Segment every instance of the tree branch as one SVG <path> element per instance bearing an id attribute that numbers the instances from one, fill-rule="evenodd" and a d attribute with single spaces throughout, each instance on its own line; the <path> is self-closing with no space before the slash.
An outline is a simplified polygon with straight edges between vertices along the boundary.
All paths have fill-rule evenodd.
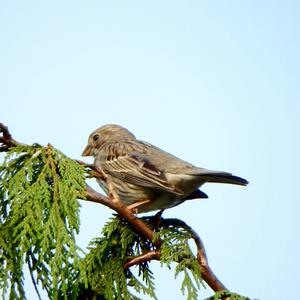
<path id="1" fill-rule="evenodd" d="M 0 133 L 2 133 L 2 136 L 0 136 L 0 152 L 4 152 L 9 150 L 11 147 L 15 146 L 19 143 L 13 139 L 9 131 L 7 126 L 6 126 L 2 123 L 0 123 Z"/>
<path id="2" fill-rule="evenodd" d="M 153 260 L 160 260 L 160 252 L 155 250 L 151 250 L 153 251 L 147 251 L 141 255 L 131 258 L 125 263 L 123 267 L 124 269 L 125 270 L 135 265 L 138 265 L 144 263 L 142 262 L 147 262 Z"/>
<path id="3" fill-rule="evenodd" d="M 208 263 L 206 252 L 204 245 L 200 237 L 194 229 L 181 220 L 177 219 L 173 218 L 175 219 L 163 219 L 161 220 L 161 224 L 167 226 L 171 226 L 169 225 L 185 228 L 191 235 L 196 245 L 197 249 L 197 259 L 201 268 L 201 273 L 202 277 L 207 284 L 213 289 L 211 290 L 218 291 L 227 290 L 227 289 L 223 284 L 217 277 L 213 272 Z"/>
<path id="4" fill-rule="evenodd" d="M 114 200 L 104 196 L 97 192 L 89 186 L 87 184 L 86 198 L 85 200 L 102 204 L 112 209 L 117 212 L 120 217 L 126 219 L 135 231 L 139 233 L 145 237 L 149 240 L 158 248 L 161 246 L 162 242 L 159 238 L 154 240 L 154 232 L 140 219 L 129 210 L 126 205 L 125 205 L 119 200 L 114 199 Z M 109 194 L 116 194 L 113 190 Z M 110 189 L 114 189 L 111 186 Z"/>
<path id="5" fill-rule="evenodd" d="M 204 281 L 210 286 L 212 290 L 216 291 L 220 291 L 227 290 L 223 283 L 221 282 L 213 272 L 208 263 L 207 257 L 204 245 L 200 237 L 191 227 L 181 220 L 173 218 L 169 219 L 165 219 L 161 218 L 160 223 L 161 226 L 165 226 L 167 227 L 172 226 L 185 228 L 191 235 L 191 237 L 194 241 L 196 245 L 197 249 L 197 259 L 201 268 L 201 274 Z M 146 262 L 153 260 L 160 260 L 160 251 L 148 251 L 137 257 L 130 258 L 124 265 L 124 269 Z M 179 257 L 179 260 L 183 259 Z"/>

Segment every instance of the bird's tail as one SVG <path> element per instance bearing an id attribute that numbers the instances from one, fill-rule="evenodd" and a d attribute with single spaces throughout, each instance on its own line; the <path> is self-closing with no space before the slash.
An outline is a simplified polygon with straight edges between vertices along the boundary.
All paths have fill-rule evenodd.
<path id="1" fill-rule="evenodd" d="M 240 185 L 245 186 L 249 183 L 246 179 L 233 175 L 230 173 L 225 172 L 215 171 L 206 170 L 196 175 L 203 177 L 204 181 L 208 182 L 223 183 Z"/>

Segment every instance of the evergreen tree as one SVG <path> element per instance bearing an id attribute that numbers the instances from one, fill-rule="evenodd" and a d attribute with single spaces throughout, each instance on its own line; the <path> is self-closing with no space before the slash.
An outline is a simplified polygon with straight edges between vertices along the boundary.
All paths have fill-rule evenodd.
<path id="1" fill-rule="evenodd" d="M 44 147 L 38 144 L 28 145 L 22 144 L 14 140 L 5 126 L 1 124 L 0 151 L 7 153 L 0 167 L 0 289 L 4 298 L 15 299 L 27 299 L 24 287 L 24 267 L 28 267 L 38 296 L 40 299 L 39 289 L 45 289 L 50 299 L 142 299 L 144 295 L 157 300 L 155 292 L 154 275 L 150 267 L 151 260 L 159 260 L 162 267 L 170 267 L 171 263 L 176 263 L 175 277 L 182 273 L 181 291 L 185 294 L 187 299 L 199 299 L 199 290 L 204 280 L 215 293 L 209 300 L 226 299 L 250 299 L 229 292 L 209 268 L 203 243 L 197 233 L 184 222 L 178 219 L 164 219 L 158 214 L 152 217 L 138 218 L 120 202 L 108 177 L 99 168 L 69 158 L 49 144 Z M 107 222 L 102 231 L 102 236 L 91 241 L 87 254 L 76 245 L 76 235 L 79 230 L 79 200 L 96 202 L 109 207 L 117 212 Z M 86 176 L 99 177 L 105 179 L 109 187 L 108 197 L 99 194 L 86 184 Z M 194 241 L 198 252 L 194 254 L 189 245 L 189 241 Z M 138 276 L 130 270 L 133 266 L 138 266 Z"/>

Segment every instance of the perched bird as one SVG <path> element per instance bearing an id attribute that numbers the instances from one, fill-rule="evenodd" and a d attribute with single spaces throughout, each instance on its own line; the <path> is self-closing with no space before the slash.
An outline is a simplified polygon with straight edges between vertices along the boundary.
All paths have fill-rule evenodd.
<path id="1" fill-rule="evenodd" d="M 136 139 L 134 135 L 125 128 L 119 125 L 109 124 L 101 127 L 92 132 L 89 137 L 87 145 L 81 156 L 94 156 L 95 159 L 94 164 L 110 176 L 115 189 L 121 201 L 127 205 L 129 209 L 135 209 L 139 213 L 169 208 L 178 205 L 186 200 L 198 198 L 207 198 L 207 194 L 197 189 L 207 182 L 211 182 L 235 184 L 245 186 L 249 181 L 226 172 L 209 170 L 197 167 L 168 153 L 149 143 Z M 105 192 L 108 192 L 107 187 L 105 182 L 99 179 L 98 182 Z"/>

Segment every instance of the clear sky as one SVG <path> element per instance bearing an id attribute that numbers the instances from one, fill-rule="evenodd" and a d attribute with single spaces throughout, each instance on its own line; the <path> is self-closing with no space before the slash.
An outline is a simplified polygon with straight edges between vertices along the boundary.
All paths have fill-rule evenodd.
<path id="1" fill-rule="evenodd" d="M 164 217 L 178 217 L 185 221 L 199 233 L 205 244 L 211 267 L 230 290 L 258 299 L 295 299 L 299 293 L 300 243 L 299 196 L 297 187 L 299 183 L 300 77 L 300 1 L 285 0 L 221 1 L 13 1 L 0 1 L 0 121 L 8 125 L 15 138 L 26 143 L 51 143 L 69 156 L 78 159 L 92 130 L 106 123 L 117 123 L 127 127 L 139 138 L 152 143 L 200 167 L 228 171 L 248 179 L 251 183 L 248 187 L 208 184 L 202 189 L 211 197 L 206 200 L 194 200 L 167 211 Z M 81 216 L 81 229 L 78 241 L 82 247 L 86 247 L 90 239 L 98 236 L 103 225 L 112 213 L 108 208 L 89 203 L 82 203 Z M 161 270 L 158 264 L 154 264 L 157 275 L 157 293 L 159 299 L 186 299 L 180 294 L 180 281 L 175 281 L 171 272 Z M 212 294 L 208 288 L 200 293 L 200 299 Z M 29 299 L 34 299 L 34 290 L 28 282 Z"/>

